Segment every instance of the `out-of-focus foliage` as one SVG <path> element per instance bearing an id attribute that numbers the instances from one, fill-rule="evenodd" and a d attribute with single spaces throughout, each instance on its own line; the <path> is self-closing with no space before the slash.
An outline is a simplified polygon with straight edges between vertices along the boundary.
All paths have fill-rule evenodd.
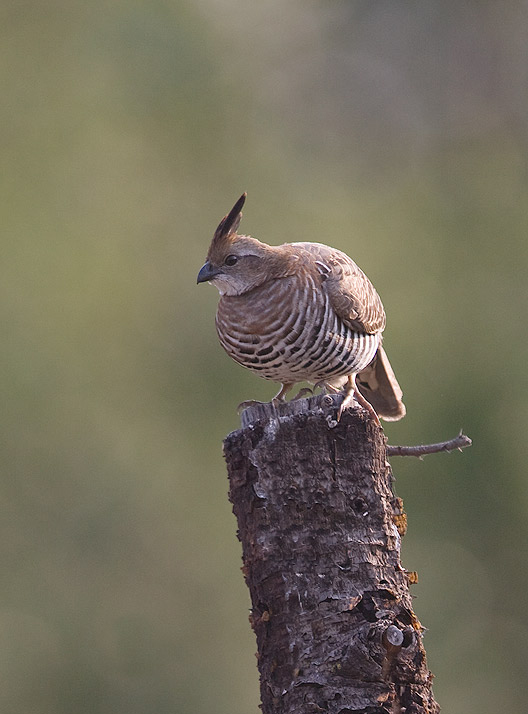
<path id="1" fill-rule="evenodd" d="M 105 2 L 5 0 L 0 11 L 2 190 L 2 291 L 0 549 L 2 584 L 0 595 L 0 709 L 11 714 L 146 714 L 245 714 L 258 708 L 255 644 L 247 621 L 248 606 L 220 446 L 223 436 L 239 424 L 234 406 L 244 398 L 270 398 L 275 388 L 237 367 L 221 351 L 212 325 L 217 291 L 194 283 L 215 225 L 244 189 L 250 192 L 242 228 L 267 241 L 316 240 L 344 249 L 365 269 L 381 293 L 388 312 L 386 346 L 405 392 L 409 416 L 386 429 L 393 444 L 447 439 L 463 427 L 475 441 L 472 450 L 415 462 L 394 459 L 397 491 L 404 498 L 411 526 L 404 542 L 404 565 L 420 572 L 415 611 L 429 630 L 425 639 L 438 700 L 450 714 L 485 714 L 524 710 L 528 483 L 524 467 L 527 429 L 527 151 L 528 5 L 524 2 L 361 2 L 178 0 Z"/>

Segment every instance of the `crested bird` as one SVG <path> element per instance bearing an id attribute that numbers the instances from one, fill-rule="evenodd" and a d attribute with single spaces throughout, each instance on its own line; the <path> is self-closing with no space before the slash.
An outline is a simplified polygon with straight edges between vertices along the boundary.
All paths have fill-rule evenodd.
<path id="1" fill-rule="evenodd" d="M 354 399 L 367 409 L 379 425 L 378 416 L 387 421 L 400 420 L 405 414 L 402 392 L 382 345 L 382 334 L 386 324 L 385 312 L 380 298 L 369 279 L 351 258 L 341 251 L 320 243 L 300 242 L 270 246 L 250 236 L 237 234 L 246 197 L 245 192 L 218 225 L 208 251 L 206 261 L 198 273 L 197 283 L 209 282 L 218 289 L 220 296 L 216 317 L 216 328 L 221 345 L 235 361 L 264 378 L 282 384 L 273 401 L 282 401 L 296 383 L 306 382 L 336 393 L 343 387 L 343 397 L 337 416 L 338 421 L 344 410 L 353 405 Z M 243 402 L 242 407 L 255 402 Z"/>

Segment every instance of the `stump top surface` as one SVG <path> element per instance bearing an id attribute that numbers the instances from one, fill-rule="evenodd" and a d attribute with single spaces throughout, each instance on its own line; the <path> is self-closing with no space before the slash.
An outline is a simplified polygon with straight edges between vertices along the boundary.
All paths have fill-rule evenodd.
<path id="1" fill-rule="evenodd" d="M 276 404 L 272 402 L 256 404 L 243 410 L 240 416 L 242 429 L 246 428 L 258 422 L 265 421 L 274 418 L 284 418 L 298 414 L 311 412 L 322 413 L 331 418 L 336 419 L 337 411 L 342 400 L 342 394 L 324 395 L 320 394 L 312 397 L 296 399 Z M 362 409 L 358 406 L 354 408 L 358 410 Z"/>

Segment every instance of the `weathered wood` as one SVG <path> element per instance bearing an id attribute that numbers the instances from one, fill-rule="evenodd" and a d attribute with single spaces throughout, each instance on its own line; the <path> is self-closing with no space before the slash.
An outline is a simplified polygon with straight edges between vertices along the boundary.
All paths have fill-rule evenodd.
<path id="1" fill-rule="evenodd" d="M 246 410 L 242 416 L 243 428 L 227 436 L 224 445 L 230 481 L 230 497 L 237 520 L 243 551 L 244 572 L 252 600 L 251 624 L 256 634 L 263 714 L 436 714 L 440 710 L 434 699 L 422 641 L 422 628 L 413 612 L 408 582 L 414 578 L 400 564 L 400 542 L 406 526 L 401 501 L 391 492 L 392 472 L 386 457 L 386 441 L 382 430 L 362 408 L 345 412 L 339 424 L 334 420 L 340 397 L 326 395 L 279 405 L 259 405 Z"/>

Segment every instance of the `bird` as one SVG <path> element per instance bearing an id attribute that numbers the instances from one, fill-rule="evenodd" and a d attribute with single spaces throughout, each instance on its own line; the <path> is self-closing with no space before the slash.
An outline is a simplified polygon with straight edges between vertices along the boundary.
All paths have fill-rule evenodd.
<path id="1" fill-rule="evenodd" d="M 220 343 L 229 356 L 261 377 L 282 384 L 273 400 L 274 404 L 285 401 L 286 394 L 297 384 L 307 382 L 331 393 L 343 392 L 343 398 L 336 417 L 339 422 L 344 411 L 358 402 L 379 425 L 379 416 L 386 421 L 397 421 L 407 413 L 402 400 L 403 395 L 382 344 L 382 335 L 386 322 L 384 307 L 378 294 L 367 276 L 350 257 L 340 250 L 316 242 L 296 242 L 273 246 L 247 235 L 237 234 L 247 193 L 243 193 L 216 229 L 204 264 L 197 275 L 197 283 L 209 282 L 218 289 L 220 296 L 216 316 L 216 329 Z M 242 407 L 256 403 L 243 401 Z"/>

